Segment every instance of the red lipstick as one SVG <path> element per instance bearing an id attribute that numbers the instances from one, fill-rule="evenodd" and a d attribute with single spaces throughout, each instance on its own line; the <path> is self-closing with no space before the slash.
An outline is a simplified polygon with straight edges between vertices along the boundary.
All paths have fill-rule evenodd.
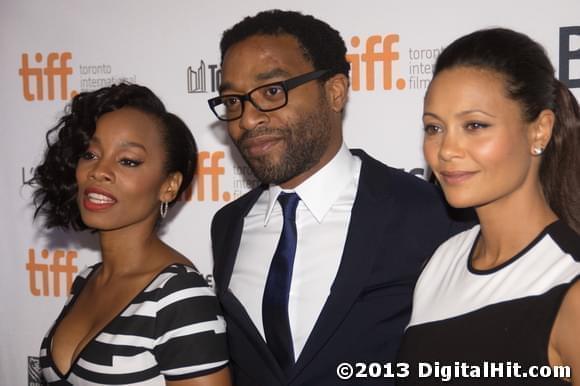
<path id="1" fill-rule="evenodd" d="M 84 190 L 83 200 L 83 204 L 84 208 L 90 211 L 100 211 L 105 210 L 115 205 L 117 201 L 115 197 L 110 193 L 102 189 L 91 187 Z"/>

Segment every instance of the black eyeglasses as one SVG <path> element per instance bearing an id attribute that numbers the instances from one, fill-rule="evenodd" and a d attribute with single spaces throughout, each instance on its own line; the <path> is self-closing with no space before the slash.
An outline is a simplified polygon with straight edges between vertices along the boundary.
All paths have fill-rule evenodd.
<path id="1" fill-rule="evenodd" d="M 244 102 L 249 101 L 258 110 L 264 112 L 270 112 L 284 107 L 288 102 L 288 91 L 308 82 L 319 78 L 326 74 L 329 70 L 317 70 L 288 79 L 283 81 L 275 82 L 260 86 L 250 91 L 246 95 L 238 94 L 230 94 L 217 96 L 208 100 L 209 107 L 219 120 L 226 121 L 230 121 L 238 119 L 242 116 L 244 109 Z"/>

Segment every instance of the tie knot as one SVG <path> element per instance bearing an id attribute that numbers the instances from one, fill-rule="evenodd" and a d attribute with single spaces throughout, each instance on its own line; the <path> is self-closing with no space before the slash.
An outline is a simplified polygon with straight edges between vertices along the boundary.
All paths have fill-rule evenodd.
<path id="1" fill-rule="evenodd" d="M 287 193 L 281 192 L 277 198 L 280 203 L 282 207 L 283 215 L 285 219 L 295 219 L 296 209 L 298 204 L 300 200 L 299 196 L 295 193 Z"/>

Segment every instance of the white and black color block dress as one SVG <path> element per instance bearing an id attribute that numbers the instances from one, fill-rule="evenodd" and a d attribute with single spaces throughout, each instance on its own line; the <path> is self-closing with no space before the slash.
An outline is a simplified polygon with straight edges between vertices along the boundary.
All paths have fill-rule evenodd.
<path id="1" fill-rule="evenodd" d="M 61 373 L 52 360 L 50 349 L 55 328 L 68 312 L 90 277 L 98 269 L 99 263 L 82 271 L 75 279 L 66 305 L 42 342 L 40 362 L 43 376 L 48 385 L 165 385 L 166 380 L 180 380 L 208 374 L 226 366 L 228 362 L 225 324 L 215 294 L 201 275 L 193 268 L 179 264 L 170 265 L 157 275 L 143 291 L 138 294 L 122 312 L 101 330 L 91 342 L 83 349 L 66 374 Z"/>
<path id="2" fill-rule="evenodd" d="M 518 363 L 522 368 L 522 372 L 532 366 L 548 366 L 548 343 L 554 321 L 566 292 L 580 277 L 580 236 L 559 220 L 549 225 L 522 251 L 501 265 L 489 270 L 477 270 L 472 265 L 473 248 L 480 234 L 480 229 L 478 225 L 453 237 L 440 246 L 423 270 L 415 288 L 411 320 L 407 328 L 397 362 L 409 363 L 409 376 L 398 380 L 400 385 L 570 385 L 559 378 L 525 378 L 507 377 L 510 364 Z M 504 372 L 488 373 L 489 378 L 453 378 L 443 382 L 440 376 L 419 377 L 418 365 L 427 363 L 434 372 L 436 362 L 441 366 L 465 363 L 477 366 L 484 366 L 484 362 L 504 363 Z M 428 367 L 422 365 L 424 370 L 423 375 L 430 373 Z"/>

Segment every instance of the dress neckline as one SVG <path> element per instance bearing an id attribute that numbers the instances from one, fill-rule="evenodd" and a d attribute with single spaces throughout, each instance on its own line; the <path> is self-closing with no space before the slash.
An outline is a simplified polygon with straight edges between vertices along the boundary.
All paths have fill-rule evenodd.
<path id="1" fill-rule="evenodd" d="M 476 275 L 488 275 L 497 272 L 513 263 L 524 256 L 544 238 L 546 234 L 549 234 L 552 228 L 558 225 L 562 221 L 558 219 L 549 224 L 533 239 L 517 253 L 513 256 L 497 266 L 487 269 L 478 269 L 473 266 L 473 257 L 476 245 L 481 236 L 481 228 L 479 227 L 476 235 L 470 248 L 467 260 L 467 267 L 469 272 Z"/>
<path id="2" fill-rule="evenodd" d="M 61 379 L 68 379 L 72 371 L 76 366 L 83 354 L 108 327 L 122 315 L 151 284 L 162 274 L 172 267 L 177 266 L 189 267 L 193 268 L 193 266 L 181 263 L 171 263 L 155 274 L 153 278 L 141 289 L 131 299 L 123 308 L 108 321 L 91 337 L 74 358 L 71 358 L 71 363 L 69 369 L 64 374 L 53 360 L 52 352 L 54 335 L 58 326 L 70 311 L 90 279 L 98 269 L 102 266 L 102 261 L 91 266 L 91 270 L 77 292 L 65 306 L 61 314 L 55 322 L 52 327 L 47 338 L 48 345 L 47 350 L 47 358 L 50 366 Z"/>

